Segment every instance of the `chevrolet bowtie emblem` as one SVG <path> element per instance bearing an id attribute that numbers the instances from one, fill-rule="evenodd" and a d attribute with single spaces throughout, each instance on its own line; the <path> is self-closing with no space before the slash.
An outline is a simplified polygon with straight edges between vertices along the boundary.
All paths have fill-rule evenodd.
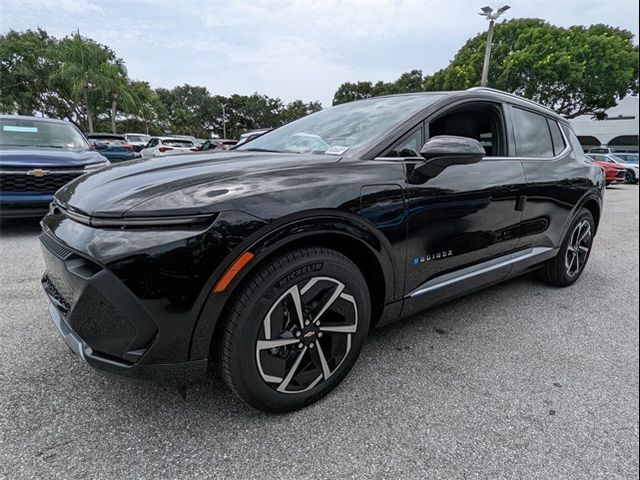
<path id="1" fill-rule="evenodd" d="M 27 171 L 27 175 L 37 177 L 39 178 L 48 175 L 50 172 L 46 170 L 40 169 L 35 169 Z"/>

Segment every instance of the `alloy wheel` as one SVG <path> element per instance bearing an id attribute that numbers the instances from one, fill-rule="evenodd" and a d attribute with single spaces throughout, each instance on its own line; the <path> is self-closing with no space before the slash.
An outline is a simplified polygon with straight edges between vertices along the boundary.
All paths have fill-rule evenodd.
<path id="1" fill-rule="evenodd" d="M 326 276 L 318 276 L 292 286 L 275 301 L 264 318 L 256 341 L 255 356 L 260 375 L 267 384 L 278 392 L 288 394 L 306 392 L 326 381 L 335 373 L 347 356 L 352 347 L 352 337 L 358 330 L 358 310 L 354 297 L 348 293 L 344 284 L 336 279 Z"/>
<path id="2" fill-rule="evenodd" d="M 566 272 L 569 277 L 573 277 L 579 273 L 586 262 L 591 246 L 592 240 L 591 225 L 589 221 L 585 219 L 578 223 L 571 234 L 570 241 L 566 251 L 565 262 Z"/>

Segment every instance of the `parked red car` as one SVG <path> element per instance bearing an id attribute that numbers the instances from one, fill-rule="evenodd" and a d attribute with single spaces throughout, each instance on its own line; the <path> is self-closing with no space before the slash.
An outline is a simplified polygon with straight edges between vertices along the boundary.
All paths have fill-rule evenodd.
<path id="1" fill-rule="evenodd" d="M 626 169 L 622 166 L 614 163 L 598 161 L 594 161 L 593 164 L 600 166 L 604 170 L 606 177 L 606 184 L 609 185 L 613 183 L 624 183 L 625 181 Z"/>

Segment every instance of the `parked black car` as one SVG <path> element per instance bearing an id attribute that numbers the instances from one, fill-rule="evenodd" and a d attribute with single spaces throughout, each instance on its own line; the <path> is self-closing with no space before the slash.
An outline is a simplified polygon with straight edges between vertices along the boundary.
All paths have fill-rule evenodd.
<path id="1" fill-rule="evenodd" d="M 55 204 L 43 221 L 42 245 L 47 269 L 42 281 L 51 302 L 50 314 L 67 343 L 81 358 L 94 367 L 131 375 L 163 375 L 181 382 L 214 368 L 220 370 L 228 386 L 247 403 L 267 411 L 285 411 L 302 407 L 322 397 L 342 380 L 355 362 L 370 328 L 380 326 L 450 299 L 535 269 L 545 282 L 564 287 L 576 281 L 585 268 L 601 214 L 604 176 L 585 156 L 570 124 L 553 112 L 521 98 L 488 89 L 472 89 L 464 92 L 411 94 L 368 99 L 329 108 L 272 131 L 230 152 L 194 154 L 116 165 L 74 181 L 56 194 Z"/>

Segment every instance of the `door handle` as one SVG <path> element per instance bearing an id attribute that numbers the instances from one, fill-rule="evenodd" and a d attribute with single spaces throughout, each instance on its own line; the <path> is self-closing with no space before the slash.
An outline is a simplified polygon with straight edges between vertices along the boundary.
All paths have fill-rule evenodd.
<path id="1" fill-rule="evenodd" d="M 515 210 L 519 212 L 523 212 L 525 208 L 527 199 L 527 195 L 519 195 L 516 201 Z"/>

